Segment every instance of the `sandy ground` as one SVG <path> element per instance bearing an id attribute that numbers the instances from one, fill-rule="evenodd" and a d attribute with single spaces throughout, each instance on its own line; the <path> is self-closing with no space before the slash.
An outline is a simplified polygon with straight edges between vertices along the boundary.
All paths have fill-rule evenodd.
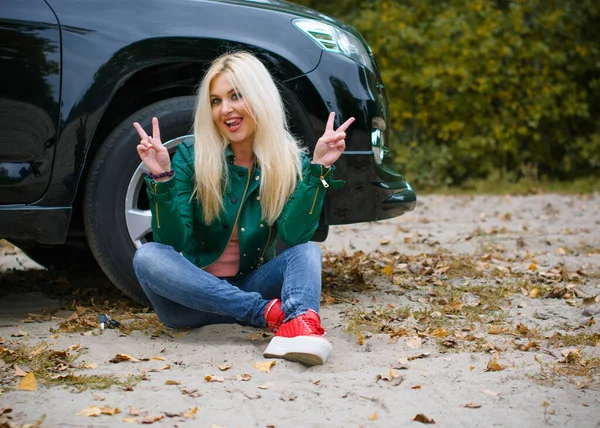
<path id="1" fill-rule="evenodd" d="M 268 373 L 255 368 L 269 339 L 260 330 L 236 325 L 220 325 L 153 336 L 151 330 L 136 330 L 127 335 L 113 328 L 102 333 L 91 327 L 81 332 L 53 332 L 75 311 L 37 288 L 0 298 L 0 356 L 6 361 L 9 351 L 26 345 L 35 350 L 43 342 L 56 351 L 80 344 L 75 361 L 52 374 L 113 375 L 122 380 L 131 374 L 145 378 L 131 388 L 118 387 L 78 393 L 69 388 L 37 382 L 37 391 L 19 390 L 14 366 L 0 361 L 2 377 L 0 407 L 13 409 L 1 417 L 17 426 L 42 420 L 41 427 L 113 427 L 139 425 L 145 418 L 162 417 L 151 425 L 165 427 L 385 427 L 420 426 L 415 417 L 420 413 L 442 427 L 540 427 L 545 426 L 600 427 L 600 330 L 593 317 L 598 309 L 597 296 L 600 292 L 600 195 L 566 196 L 548 194 L 523 197 L 422 197 L 415 211 L 397 219 L 375 223 L 334 227 L 324 245 L 326 273 L 322 319 L 335 350 L 327 365 L 309 368 L 279 359 Z M 35 269 L 23 255 L 5 246 L 0 249 L 0 266 L 13 282 L 20 274 L 12 269 Z M 90 417 L 77 414 L 90 406 L 120 408 L 120 413 Z M 29 314 L 52 308 L 61 308 L 44 322 L 22 323 Z M 119 352 L 135 357 L 140 362 L 109 363 Z M 496 301 L 487 295 L 495 290 L 505 290 Z"/>

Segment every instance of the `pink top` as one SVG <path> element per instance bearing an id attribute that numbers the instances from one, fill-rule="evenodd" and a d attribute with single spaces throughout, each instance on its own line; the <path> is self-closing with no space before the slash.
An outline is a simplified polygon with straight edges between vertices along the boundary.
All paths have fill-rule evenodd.
<path id="1" fill-rule="evenodd" d="M 230 240 L 222 255 L 211 265 L 203 269 L 207 272 L 218 277 L 231 277 L 236 275 L 239 269 L 240 252 L 238 239 L 237 222 L 233 228 L 233 232 Z"/>

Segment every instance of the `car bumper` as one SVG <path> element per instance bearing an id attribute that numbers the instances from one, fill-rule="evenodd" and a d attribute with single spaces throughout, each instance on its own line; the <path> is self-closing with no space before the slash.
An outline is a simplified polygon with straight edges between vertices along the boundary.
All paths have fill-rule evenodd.
<path id="1" fill-rule="evenodd" d="M 328 192 L 324 210 L 325 224 L 332 225 L 374 221 L 396 217 L 415 209 L 417 200 L 414 190 L 404 178 L 390 166 L 392 162 L 388 147 L 390 127 L 387 100 L 382 81 L 375 65 L 375 74 L 355 62 L 337 54 L 324 53 L 321 62 L 316 70 L 307 75 L 324 102 L 324 111 L 315 110 L 316 117 L 327 118 L 329 111 L 335 111 L 339 118 L 340 124 L 350 117 L 355 117 L 355 121 L 347 131 L 346 150 L 336 163 L 335 178 L 346 180 L 346 185 L 341 189 Z M 320 137 L 322 122 L 314 121 L 315 133 Z"/>

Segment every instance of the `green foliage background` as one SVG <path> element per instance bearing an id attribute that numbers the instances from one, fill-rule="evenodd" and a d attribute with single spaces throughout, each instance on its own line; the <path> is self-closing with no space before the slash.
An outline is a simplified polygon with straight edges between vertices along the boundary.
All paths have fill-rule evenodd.
<path id="1" fill-rule="evenodd" d="M 473 178 L 513 182 L 524 178 L 538 180 L 567 180 L 597 176 L 600 168 L 600 2 L 593 0 L 358 0 L 295 0 L 299 3 L 341 19 L 357 28 L 370 44 L 381 70 L 389 99 L 393 134 L 390 145 L 396 166 L 420 188 L 461 184 Z"/>

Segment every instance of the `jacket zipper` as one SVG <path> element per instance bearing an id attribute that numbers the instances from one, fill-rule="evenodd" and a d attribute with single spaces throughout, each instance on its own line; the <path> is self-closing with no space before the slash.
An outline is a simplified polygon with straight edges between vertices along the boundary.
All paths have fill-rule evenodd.
<path id="1" fill-rule="evenodd" d="M 232 231 L 228 239 L 227 243 L 223 249 L 223 252 L 225 251 L 231 240 L 234 231 L 233 228 L 236 227 L 238 222 L 239 216 L 241 212 L 247 191 L 249 187 L 250 181 L 251 176 L 253 172 L 253 168 L 252 166 L 252 170 L 248 170 L 248 177 L 246 187 L 244 191 L 240 205 L 237 212 L 235 221 L 232 228 Z M 203 267 L 203 269 L 204 269 L 214 264 L 220 257 L 223 253 L 222 252 L 214 262 L 208 265 Z M 238 270 L 239 272 L 239 268 L 238 266 Z"/>
<path id="2" fill-rule="evenodd" d="M 329 185 L 325 180 L 326 175 L 332 170 L 330 168 L 324 175 L 323 172 L 323 167 L 321 164 L 320 169 L 320 175 L 319 179 L 320 179 L 322 183 L 324 188 L 328 188 L 330 186 Z M 309 212 L 310 215 L 312 215 L 316 202 L 317 197 L 319 192 L 319 188 L 317 186 L 313 202 L 313 203 Z"/>
<path id="3" fill-rule="evenodd" d="M 268 247 L 271 237 L 272 232 L 272 228 L 273 227 L 269 226 L 268 238 L 264 247 L 261 255 L 258 260 L 257 268 L 261 266 L 264 261 L 264 257 L 266 250 Z"/>
<path id="4" fill-rule="evenodd" d="M 160 224 L 158 208 L 158 203 L 159 202 L 155 201 L 155 206 L 156 218 L 157 228 L 160 228 Z M 156 193 L 157 185 L 158 184 L 154 183 L 154 190 L 153 190 L 156 195 Z"/>

